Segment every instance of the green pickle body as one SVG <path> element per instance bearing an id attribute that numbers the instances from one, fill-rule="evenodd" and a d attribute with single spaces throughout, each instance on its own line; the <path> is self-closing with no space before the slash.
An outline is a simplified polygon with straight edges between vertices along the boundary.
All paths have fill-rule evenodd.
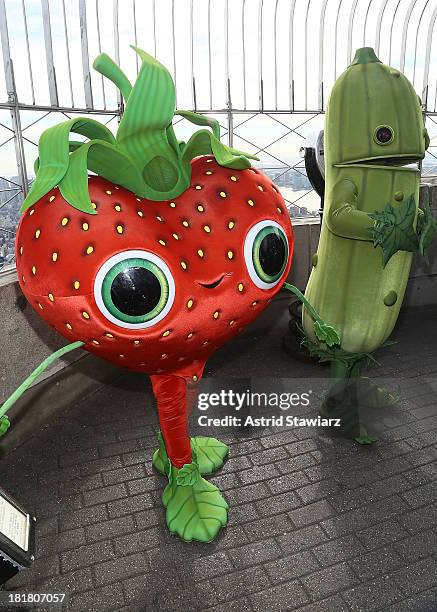
<path id="1" fill-rule="evenodd" d="M 339 330 L 341 337 L 341 348 L 348 353 L 370 353 L 382 345 L 391 333 L 398 317 L 411 268 L 412 252 L 397 251 L 384 267 L 381 247 L 374 247 L 371 229 L 375 223 L 367 214 L 384 210 L 387 205 L 399 206 L 412 194 L 416 207 L 416 219 L 418 209 L 420 172 L 416 166 L 404 167 L 409 162 L 416 162 L 424 157 L 426 136 L 420 103 L 412 85 L 402 73 L 379 62 L 372 49 L 366 48 L 357 51 L 354 61 L 335 83 L 328 104 L 325 121 L 325 204 L 319 245 L 305 294 L 324 320 Z M 314 333 L 312 319 L 307 310 L 303 308 L 303 324 L 305 332 L 311 341 L 320 345 Z M 383 144 L 378 141 L 379 130 L 388 126 L 392 135 L 391 141 Z"/>

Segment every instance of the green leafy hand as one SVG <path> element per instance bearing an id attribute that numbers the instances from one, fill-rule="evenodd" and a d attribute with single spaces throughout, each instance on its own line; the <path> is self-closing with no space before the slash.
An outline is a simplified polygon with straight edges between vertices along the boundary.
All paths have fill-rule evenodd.
<path id="1" fill-rule="evenodd" d="M 390 259 L 396 252 L 401 251 L 413 252 L 417 250 L 419 246 L 419 240 L 414 227 L 414 223 L 416 216 L 416 208 L 414 196 L 412 194 L 400 204 L 395 206 L 389 203 L 383 211 L 376 211 L 368 216 L 375 221 L 374 227 L 370 228 L 374 246 L 381 246 L 383 253 L 383 267 L 385 267 Z"/>
<path id="2" fill-rule="evenodd" d="M 332 347 L 340 344 L 341 341 L 339 333 L 335 328 L 327 324 L 321 320 L 316 320 L 314 323 L 314 331 L 316 336 L 320 341 L 325 343 L 328 347 Z"/>

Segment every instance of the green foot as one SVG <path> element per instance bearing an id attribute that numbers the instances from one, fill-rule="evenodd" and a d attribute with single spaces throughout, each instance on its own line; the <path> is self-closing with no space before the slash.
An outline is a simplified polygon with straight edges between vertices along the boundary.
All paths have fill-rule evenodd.
<path id="1" fill-rule="evenodd" d="M 206 543 L 215 539 L 220 529 L 227 524 L 227 514 L 228 506 L 217 487 L 203 479 L 196 463 L 186 464 L 180 469 L 174 467 L 168 460 L 167 467 L 169 482 L 164 491 L 162 498 L 163 503 L 166 509 L 166 521 L 170 532 L 188 542 L 194 540 Z"/>
<path id="2" fill-rule="evenodd" d="M 371 382 L 369 378 L 365 377 L 361 377 L 358 381 L 357 392 L 359 405 L 361 406 L 373 408 L 385 408 L 393 406 L 399 402 L 399 396 L 392 394 L 385 389 Z"/>
<path id="3" fill-rule="evenodd" d="M 372 444 L 378 440 L 376 437 L 367 435 L 368 436 L 361 436 L 354 438 L 355 441 L 361 445 L 368 445 Z"/>
<path id="4" fill-rule="evenodd" d="M 207 437 L 199 436 L 191 438 L 191 448 L 196 453 L 197 461 L 200 473 L 204 475 L 211 474 L 222 466 L 228 454 L 229 450 L 227 445 L 212 437 Z M 165 466 L 168 458 L 162 437 L 162 433 L 158 432 L 159 448 L 153 454 L 152 464 L 161 474 L 165 474 Z"/>

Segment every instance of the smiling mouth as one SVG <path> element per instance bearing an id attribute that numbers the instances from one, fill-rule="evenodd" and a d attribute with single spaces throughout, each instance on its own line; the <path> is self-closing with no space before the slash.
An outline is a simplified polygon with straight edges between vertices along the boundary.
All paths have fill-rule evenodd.
<path id="1" fill-rule="evenodd" d="M 202 283 L 198 281 L 198 284 L 205 288 L 209 289 L 213 289 L 217 287 L 223 280 L 225 276 L 225 274 L 223 274 L 216 280 L 210 283 Z"/>

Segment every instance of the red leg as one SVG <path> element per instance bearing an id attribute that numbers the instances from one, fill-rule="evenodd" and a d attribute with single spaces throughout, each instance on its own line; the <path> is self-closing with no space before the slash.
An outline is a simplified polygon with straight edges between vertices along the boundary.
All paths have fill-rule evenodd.
<path id="1" fill-rule="evenodd" d="M 192 461 L 192 455 L 188 430 L 187 403 L 187 391 L 185 379 L 179 376 L 171 375 L 152 375 L 151 380 L 154 394 L 156 399 L 161 431 L 168 456 L 173 466 L 180 468 L 185 464 L 190 464 Z"/>

